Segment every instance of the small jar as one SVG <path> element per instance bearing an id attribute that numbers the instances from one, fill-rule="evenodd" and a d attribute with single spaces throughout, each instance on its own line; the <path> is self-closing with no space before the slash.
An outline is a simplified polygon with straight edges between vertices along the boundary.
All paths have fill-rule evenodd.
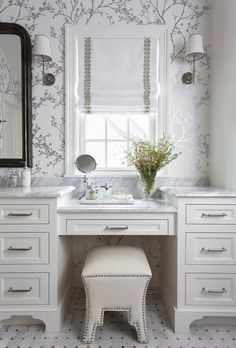
<path id="1" fill-rule="evenodd" d="M 90 198 L 90 196 L 91 186 L 87 184 L 86 189 L 85 199 L 86 198 L 88 201 Z"/>
<path id="2" fill-rule="evenodd" d="M 19 177 L 17 173 L 13 173 L 12 175 L 11 173 L 10 180 L 10 186 L 11 188 L 15 188 L 19 185 L 18 184 Z"/>
<path id="3" fill-rule="evenodd" d="M 96 191 L 93 189 L 91 189 L 90 194 L 90 200 L 96 200 Z"/>
<path id="4" fill-rule="evenodd" d="M 22 187 L 30 187 L 31 185 L 31 173 L 29 168 L 25 167 L 21 172 L 21 183 Z"/>
<path id="5" fill-rule="evenodd" d="M 112 194 L 113 190 L 111 184 L 108 188 L 108 196 L 110 200 L 112 198 Z"/>

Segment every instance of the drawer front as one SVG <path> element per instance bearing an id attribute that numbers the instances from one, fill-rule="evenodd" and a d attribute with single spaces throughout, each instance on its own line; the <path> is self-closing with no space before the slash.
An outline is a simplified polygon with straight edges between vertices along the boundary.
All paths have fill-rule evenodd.
<path id="1" fill-rule="evenodd" d="M 236 291 L 235 293 L 236 285 L 236 274 L 196 274 L 190 273 L 186 275 L 186 305 L 191 305 L 212 306 L 210 305 L 229 306 L 236 305 Z"/>
<path id="2" fill-rule="evenodd" d="M 70 235 L 144 235 L 169 235 L 169 227 L 168 220 L 105 220 L 70 220 L 68 219 L 66 224 L 67 234 Z"/>
<path id="3" fill-rule="evenodd" d="M 49 222 L 49 206 L 47 205 L 22 205 L 18 204 L 16 205 L 11 204 L 7 205 L 0 205 L 0 224 L 48 224 Z"/>
<path id="4" fill-rule="evenodd" d="M 212 224 L 221 224 L 225 225 L 232 224 L 236 224 L 236 205 L 216 205 L 212 204 L 208 205 L 201 205 L 188 204 L 186 207 L 186 224 L 205 224 L 203 225 Z"/>
<path id="5" fill-rule="evenodd" d="M 49 284 L 48 273 L 0 273 L 0 285 L 1 283 L 0 292 L 0 305 L 17 305 L 48 304 L 49 295 L 48 297 L 49 289 Z"/>
<path id="6" fill-rule="evenodd" d="M 186 264 L 223 264 L 236 264 L 236 235 L 231 233 L 186 233 Z"/>
<path id="7" fill-rule="evenodd" d="M 0 264 L 49 264 L 49 233 L 20 233 L 0 233 Z"/>

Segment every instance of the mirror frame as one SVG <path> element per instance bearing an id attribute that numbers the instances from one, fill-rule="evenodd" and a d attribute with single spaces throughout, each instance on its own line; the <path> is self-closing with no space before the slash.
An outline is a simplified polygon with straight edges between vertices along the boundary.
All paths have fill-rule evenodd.
<path id="1" fill-rule="evenodd" d="M 75 163 L 78 170 L 83 173 L 86 174 L 92 172 L 96 169 L 97 165 L 96 161 L 95 161 L 94 157 L 88 154 L 83 154 L 79 155 L 76 159 Z M 85 157 L 90 158 L 90 160 L 94 162 L 94 166 L 93 169 L 92 169 L 88 171 L 86 171 L 82 170 L 78 163 L 79 161 L 83 156 L 83 158 Z"/>
<path id="2" fill-rule="evenodd" d="M 22 98 L 22 158 L 0 158 L 0 167 L 24 167 L 26 161 L 28 167 L 32 167 L 32 82 L 31 61 L 32 49 L 31 44 L 31 40 L 29 35 L 25 28 L 17 24 L 13 23 L 6 23 L 2 22 L 0 25 L 0 34 L 7 34 L 16 35 L 20 37 L 21 43 L 21 82 L 22 92 L 21 90 Z"/>

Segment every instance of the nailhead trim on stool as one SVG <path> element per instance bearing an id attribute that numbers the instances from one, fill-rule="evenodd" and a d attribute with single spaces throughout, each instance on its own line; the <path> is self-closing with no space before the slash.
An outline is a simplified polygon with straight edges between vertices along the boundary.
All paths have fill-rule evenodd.
<path id="1" fill-rule="evenodd" d="M 124 311 L 128 312 L 128 323 L 133 326 L 134 326 L 137 332 L 138 341 L 141 343 L 147 343 L 149 340 L 148 332 L 146 322 L 146 296 L 147 290 L 151 277 L 152 276 L 140 275 L 100 275 L 86 276 L 82 276 L 82 280 L 84 285 L 86 297 L 86 315 L 84 331 L 83 340 L 84 343 L 90 343 L 94 341 L 95 335 L 96 330 L 97 326 L 102 326 L 104 321 L 104 311 Z M 145 336 L 145 340 L 141 340 L 140 328 L 139 323 L 131 321 L 132 315 L 132 311 L 130 307 L 120 307 L 102 308 L 101 310 L 100 321 L 94 324 L 93 326 L 91 340 L 87 340 L 87 332 L 89 325 L 90 319 L 89 315 L 90 309 L 90 299 L 88 290 L 86 282 L 86 278 L 92 278 L 96 277 L 104 277 L 117 278 L 115 277 L 125 278 L 129 277 L 131 278 L 136 277 L 140 277 L 147 278 L 146 284 L 143 292 L 142 301 L 141 306 L 142 304 L 142 313 L 143 327 Z"/>

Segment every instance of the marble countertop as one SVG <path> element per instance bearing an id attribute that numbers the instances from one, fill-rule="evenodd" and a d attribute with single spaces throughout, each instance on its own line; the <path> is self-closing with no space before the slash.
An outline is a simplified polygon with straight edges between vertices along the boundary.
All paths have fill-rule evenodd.
<path id="1" fill-rule="evenodd" d="M 177 198 L 192 197 L 213 197 L 217 198 L 218 197 L 223 198 L 232 197 L 236 197 L 236 191 L 233 191 L 210 186 L 161 186 L 163 187 L 159 187 L 160 191 L 167 193 Z"/>
<path id="2" fill-rule="evenodd" d="M 107 211 L 112 212 L 123 212 L 127 211 L 129 212 L 133 211 L 140 212 L 157 212 L 161 210 L 168 212 L 176 212 L 175 208 L 169 203 L 167 203 L 160 199 L 152 200 L 135 200 L 135 204 L 131 205 L 92 205 L 80 204 L 79 199 L 72 199 L 63 203 L 62 207 L 59 208 L 60 212 L 66 211 L 66 212 L 70 211 L 92 212 L 103 212 Z M 75 190 L 75 186 L 50 186 L 40 187 L 34 186 L 29 188 L 17 187 L 19 188 L 0 188 L 0 198 L 23 197 L 41 198 L 60 197 L 70 193 Z M 161 186 L 159 190 L 177 198 L 198 197 L 220 197 L 224 198 L 231 197 L 236 197 L 236 191 L 223 189 L 210 186 Z"/>
<path id="3" fill-rule="evenodd" d="M 75 188 L 76 187 L 70 186 L 49 186 L 45 187 L 35 187 L 25 188 L 21 187 L 13 188 L 0 188 L 0 198 L 5 198 L 20 197 L 25 198 L 23 197 L 40 198 L 47 198 L 60 197 L 66 194 L 68 194 L 72 192 Z"/>
<path id="4" fill-rule="evenodd" d="M 58 208 L 58 213 L 118 213 L 173 213 L 177 212 L 176 208 L 172 205 L 162 200 L 135 200 L 135 203 L 131 205 L 124 205 L 126 204 L 118 205 L 92 205 L 80 204 L 79 199 L 72 199 L 62 203 L 64 204 Z"/>

